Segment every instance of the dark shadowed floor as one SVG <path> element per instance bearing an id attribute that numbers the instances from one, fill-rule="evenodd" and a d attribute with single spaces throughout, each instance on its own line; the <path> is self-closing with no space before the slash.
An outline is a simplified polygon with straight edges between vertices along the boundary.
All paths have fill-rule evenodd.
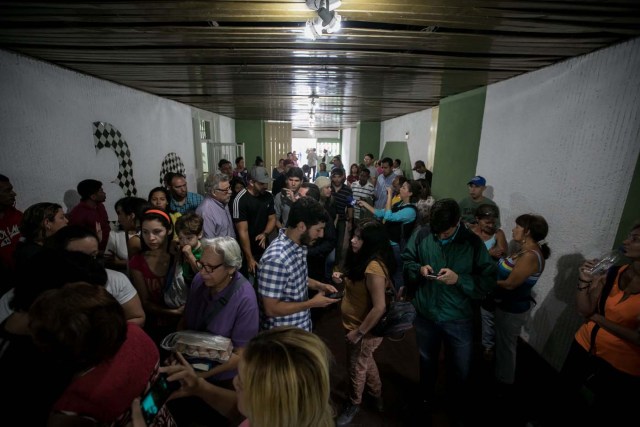
<path id="1" fill-rule="evenodd" d="M 412 329 L 401 342 L 385 340 L 376 352 L 375 356 L 382 378 L 385 409 L 383 413 L 377 412 L 372 401 L 364 399 L 361 410 L 354 418 L 351 426 L 377 427 L 382 426 L 431 426 L 435 427 L 489 425 L 512 426 L 551 426 L 559 424 L 558 410 L 562 411 L 562 392 L 557 373 L 525 343 L 520 343 L 518 350 L 518 365 L 516 385 L 506 390 L 497 388 L 493 383 L 492 363 L 483 360 L 479 344 L 474 361 L 471 388 L 471 396 L 468 402 L 452 402 L 445 396 L 443 375 L 438 382 L 438 395 L 429 412 L 422 406 L 419 397 L 419 366 L 415 333 Z M 335 306 L 314 312 L 314 331 L 325 340 L 334 354 L 335 360 L 331 375 L 332 385 L 332 397 L 338 415 L 346 401 L 347 380 L 346 363 L 346 351 L 339 307 Z"/>

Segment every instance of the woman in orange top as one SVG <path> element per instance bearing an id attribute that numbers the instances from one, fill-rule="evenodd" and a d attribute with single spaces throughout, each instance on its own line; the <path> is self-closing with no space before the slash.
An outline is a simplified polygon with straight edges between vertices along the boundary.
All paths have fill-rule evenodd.
<path id="1" fill-rule="evenodd" d="M 621 408 L 634 408 L 640 400 L 640 222 L 637 221 L 628 237 L 623 241 L 622 252 L 632 263 L 618 267 L 611 267 L 606 274 L 592 276 L 587 270 L 594 266 L 597 260 L 586 261 L 580 269 L 577 290 L 577 309 L 586 321 L 577 332 L 570 351 L 563 368 L 563 372 L 573 384 L 587 392 L 591 405 L 591 411 L 580 411 L 589 420 L 598 420 L 599 425 L 624 425 L 615 422 L 615 417 L 625 417 L 629 414 Z M 609 293 L 603 292 L 608 277 L 613 282 Z M 600 310 L 604 304 L 604 313 Z"/>

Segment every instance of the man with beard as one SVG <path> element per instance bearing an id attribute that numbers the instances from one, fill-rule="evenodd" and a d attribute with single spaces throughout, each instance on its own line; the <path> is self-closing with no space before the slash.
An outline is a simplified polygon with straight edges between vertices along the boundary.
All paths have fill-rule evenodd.
<path id="1" fill-rule="evenodd" d="M 104 252 L 107 244 L 110 231 L 110 226 L 107 212 L 104 206 L 106 195 L 102 187 L 102 182 L 92 179 L 86 179 L 77 184 L 77 190 L 81 197 L 80 203 L 73 208 L 69 214 L 69 225 L 77 225 L 83 227 L 96 233 L 99 243 L 99 248 L 100 252 Z"/>
<path id="2" fill-rule="evenodd" d="M 268 248 L 262 257 L 258 277 L 258 291 L 261 310 L 261 329 L 269 329 L 279 326 L 294 326 L 311 332 L 311 326 L 310 308 L 328 306 L 339 299 L 327 297 L 327 294 L 337 292 L 336 287 L 308 278 L 307 257 L 307 247 L 312 245 L 323 236 L 325 224 L 325 211 L 320 203 L 308 197 L 302 197 L 292 205 L 286 229 L 281 229 L 278 237 Z M 308 288 L 319 291 L 312 299 L 308 299 Z"/>
<path id="3" fill-rule="evenodd" d="M 178 212 L 184 215 L 189 212 L 194 212 L 198 206 L 202 203 L 203 199 L 202 195 L 188 191 L 186 177 L 179 173 L 175 173 L 171 179 L 169 189 L 171 197 L 170 204 L 170 208 L 172 212 Z"/>
<path id="4" fill-rule="evenodd" d="M 238 193 L 233 202 L 232 211 L 232 217 L 236 227 L 237 237 L 243 253 L 243 264 L 241 272 L 252 284 L 258 268 L 258 263 L 268 244 L 268 236 L 274 230 L 276 222 L 273 196 L 267 190 L 267 186 L 272 180 L 264 167 L 254 166 L 249 170 L 247 187 Z"/>
<path id="5" fill-rule="evenodd" d="M 210 238 L 226 236 L 236 239 L 236 236 L 228 205 L 232 192 L 229 176 L 222 174 L 208 175 L 205 185 L 206 196 L 204 200 L 196 210 L 196 214 L 200 215 L 204 221 L 203 232 L 204 238 Z"/>

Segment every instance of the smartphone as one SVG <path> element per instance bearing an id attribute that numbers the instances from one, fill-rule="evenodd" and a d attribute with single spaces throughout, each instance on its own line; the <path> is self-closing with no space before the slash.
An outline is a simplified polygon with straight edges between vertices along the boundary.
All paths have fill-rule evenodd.
<path id="1" fill-rule="evenodd" d="M 438 275 L 428 274 L 425 277 L 426 279 L 431 280 L 438 280 L 439 276 Z"/>
<path id="2" fill-rule="evenodd" d="M 167 381 L 167 374 L 161 373 L 158 377 L 156 381 L 142 398 L 140 403 L 143 416 L 147 425 L 151 425 L 155 417 L 166 402 L 171 394 L 180 387 L 179 382 L 175 381 Z"/>
<path id="3" fill-rule="evenodd" d="M 343 291 L 339 291 L 339 292 L 330 293 L 325 295 L 326 297 L 334 299 L 339 299 L 343 298 L 344 293 Z"/>

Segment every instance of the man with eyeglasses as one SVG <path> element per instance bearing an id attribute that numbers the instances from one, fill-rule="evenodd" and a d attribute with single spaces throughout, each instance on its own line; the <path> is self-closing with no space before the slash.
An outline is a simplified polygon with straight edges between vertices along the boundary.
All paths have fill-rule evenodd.
<path id="1" fill-rule="evenodd" d="M 222 174 L 216 174 L 208 176 L 204 184 L 206 193 L 203 202 L 196 208 L 196 214 L 200 215 L 204 221 L 203 234 L 204 238 L 210 238 L 226 236 L 236 238 L 236 234 L 228 205 L 232 193 L 229 176 Z"/>

